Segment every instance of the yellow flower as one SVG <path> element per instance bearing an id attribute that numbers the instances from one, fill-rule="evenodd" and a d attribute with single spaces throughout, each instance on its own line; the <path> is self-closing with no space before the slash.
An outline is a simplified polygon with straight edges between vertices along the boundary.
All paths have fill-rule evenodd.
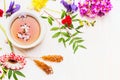
<path id="1" fill-rule="evenodd" d="M 32 0 L 32 4 L 33 8 L 37 11 L 41 11 L 39 10 L 44 7 L 45 5 L 46 7 L 46 2 L 47 4 L 48 0 Z"/>

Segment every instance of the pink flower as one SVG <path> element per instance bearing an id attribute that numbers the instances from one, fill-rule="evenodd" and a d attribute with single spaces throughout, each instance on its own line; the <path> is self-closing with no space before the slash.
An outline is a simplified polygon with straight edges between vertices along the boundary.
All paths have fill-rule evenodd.
<path id="1" fill-rule="evenodd" d="M 26 61 L 24 57 L 19 55 L 15 55 L 14 53 L 9 53 L 11 54 L 7 55 L 6 54 L 2 56 L 0 56 L 0 64 L 4 67 L 9 68 L 7 69 L 17 70 L 22 69 L 26 63 Z"/>
<path id="2" fill-rule="evenodd" d="M 112 6 L 111 2 L 109 1 L 111 0 L 85 0 L 83 4 L 81 2 L 77 3 L 79 4 L 80 13 L 82 16 L 86 16 L 91 18 L 95 18 L 97 16 L 101 16 L 99 17 L 103 16 L 111 10 Z"/>

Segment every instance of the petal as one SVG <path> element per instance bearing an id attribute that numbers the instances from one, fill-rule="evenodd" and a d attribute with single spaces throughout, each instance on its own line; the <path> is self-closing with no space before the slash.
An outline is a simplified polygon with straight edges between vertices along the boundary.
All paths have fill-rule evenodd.
<path id="1" fill-rule="evenodd" d="M 78 8 L 76 4 L 75 6 L 74 2 L 71 6 L 73 13 L 75 10 L 76 12 Z"/>
<path id="2" fill-rule="evenodd" d="M 65 8 L 66 8 L 68 12 L 71 11 L 71 7 L 68 3 L 63 0 L 61 0 L 61 2 Z"/>
<path id="3" fill-rule="evenodd" d="M 65 24 L 66 23 L 66 19 L 63 19 L 62 22 L 62 24 Z"/>
<path id="4" fill-rule="evenodd" d="M 12 13 L 14 13 L 20 9 L 20 5 L 18 3 L 17 5 L 16 3 L 15 8 L 13 8 Z"/>
<path id="5" fill-rule="evenodd" d="M 15 2 L 14 1 L 12 2 L 11 0 L 9 7 L 9 9 L 5 12 L 7 13 L 11 12 L 14 6 Z"/>

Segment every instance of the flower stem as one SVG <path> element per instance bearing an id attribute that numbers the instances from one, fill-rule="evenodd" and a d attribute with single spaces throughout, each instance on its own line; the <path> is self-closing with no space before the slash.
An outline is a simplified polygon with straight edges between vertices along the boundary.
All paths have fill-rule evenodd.
<path id="1" fill-rule="evenodd" d="M 6 0 L 4 0 L 4 12 L 6 16 Z"/>
<path id="2" fill-rule="evenodd" d="M 13 52 L 13 47 L 11 42 L 8 38 L 7 34 L 5 30 L 2 26 L 1 24 L 0 27 L 0 28 L 4 34 L 8 42 L 9 47 L 10 45 L 11 52 Z"/>
<path id="3" fill-rule="evenodd" d="M 45 13 L 51 17 L 55 19 L 58 24 L 61 25 L 61 24 L 58 20 L 58 19 L 53 16 L 46 11 L 44 10 Z"/>
<path id="4" fill-rule="evenodd" d="M 43 8 L 52 12 L 54 12 L 60 14 L 61 14 L 61 12 L 51 9 L 47 8 Z"/>

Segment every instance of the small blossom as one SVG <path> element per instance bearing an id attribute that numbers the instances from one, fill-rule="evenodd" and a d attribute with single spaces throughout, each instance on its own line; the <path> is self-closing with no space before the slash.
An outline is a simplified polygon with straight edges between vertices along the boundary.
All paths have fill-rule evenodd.
<path id="1" fill-rule="evenodd" d="M 15 55 L 14 53 L 10 53 L 12 54 L 0 56 L 0 63 L 3 67 L 14 70 L 19 70 L 23 68 L 26 63 L 26 61 L 24 57 L 23 56 Z"/>
<path id="2" fill-rule="evenodd" d="M 78 7 L 76 6 L 74 2 L 72 4 L 65 2 L 67 1 L 61 0 L 61 2 L 63 5 L 67 10 L 67 12 L 72 12 L 73 14 L 76 10 L 77 12 Z"/>
<path id="3" fill-rule="evenodd" d="M 22 31 L 17 33 L 17 37 L 20 39 L 24 40 L 25 41 L 29 40 L 31 35 L 30 36 L 29 29 L 30 31 L 30 26 L 29 26 L 26 24 L 22 25 L 20 27 Z"/>
<path id="4" fill-rule="evenodd" d="M 4 10 L 0 9 L 0 17 L 4 16 L 3 15 L 3 11 Z"/>
<path id="5" fill-rule="evenodd" d="M 72 23 L 72 20 L 70 16 L 68 14 L 65 18 L 65 19 L 62 20 L 62 24 L 64 24 L 68 26 L 68 29 Z"/>
<path id="6" fill-rule="evenodd" d="M 9 8 L 6 12 L 6 16 L 10 16 L 14 13 L 20 9 L 20 5 L 19 4 L 15 4 L 14 0 L 13 2 L 10 2 Z"/>
<path id="7" fill-rule="evenodd" d="M 34 9 L 34 10 L 39 11 L 45 6 L 47 5 L 45 4 L 49 1 L 47 0 L 32 0 L 32 5 Z"/>

